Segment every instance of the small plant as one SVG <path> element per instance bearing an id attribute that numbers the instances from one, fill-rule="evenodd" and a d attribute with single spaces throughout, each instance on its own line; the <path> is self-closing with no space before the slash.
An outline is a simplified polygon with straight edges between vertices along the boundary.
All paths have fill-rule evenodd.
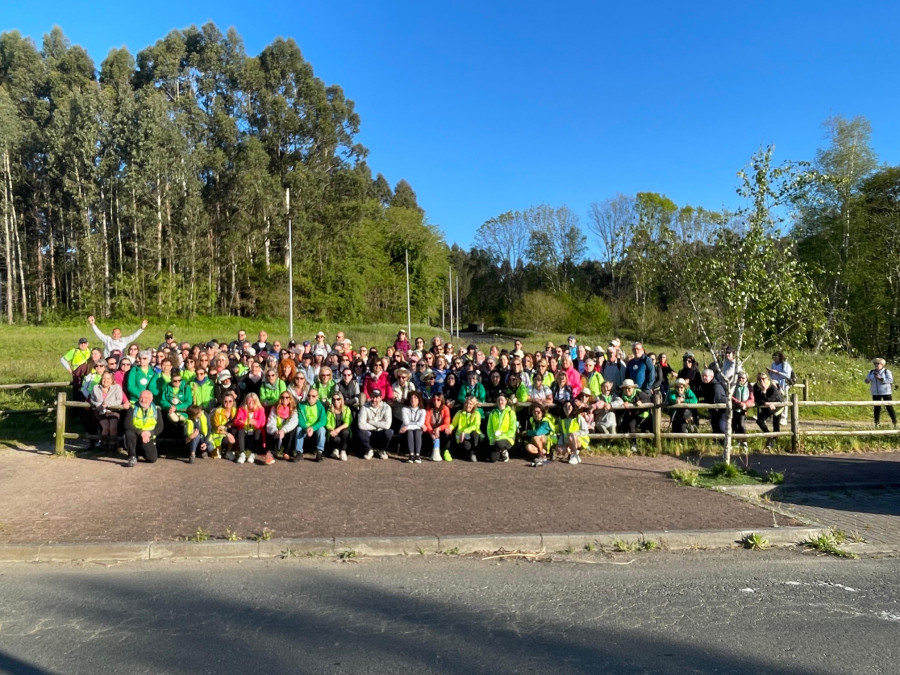
<path id="1" fill-rule="evenodd" d="M 417 549 L 417 553 L 421 556 L 427 555 L 424 549 L 420 546 L 418 546 Z"/>
<path id="2" fill-rule="evenodd" d="M 765 473 L 764 478 L 767 483 L 778 485 L 784 482 L 784 472 L 779 472 L 772 470 L 770 470 Z"/>
<path id="3" fill-rule="evenodd" d="M 446 555 L 458 555 L 459 553 L 459 548 L 457 547 L 452 547 L 454 548 L 444 550 L 443 553 Z"/>
<path id="4" fill-rule="evenodd" d="M 597 549 L 596 545 L 593 543 L 588 543 L 583 547 L 585 552 L 595 552 Z"/>
<path id="5" fill-rule="evenodd" d="M 656 550 L 658 547 L 658 543 L 654 540 L 649 540 L 645 539 L 640 542 L 640 548 L 643 550 Z"/>
<path id="6" fill-rule="evenodd" d="M 293 549 L 288 548 L 288 549 L 282 551 L 280 555 L 282 559 L 298 557 L 298 553 Z"/>
<path id="7" fill-rule="evenodd" d="M 226 529 L 225 537 L 227 541 L 237 541 L 241 539 L 236 532 L 229 530 L 231 529 Z"/>
<path id="8" fill-rule="evenodd" d="M 210 533 L 198 527 L 196 533 L 189 539 L 192 541 L 199 542 L 203 542 L 207 541 L 210 537 Z"/>
<path id="9" fill-rule="evenodd" d="M 261 541 L 270 541 L 275 531 L 267 527 L 264 527 L 261 533 L 256 534 L 254 538 L 256 542 Z"/>
<path id="10" fill-rule="evenodd" d="M 697 486 L 699 481 L 699 471 L 691 469 L 673 469 L 668 473 L 668 477 L 677 481 L 686 486 Z"/>
<path id="11" fill-rule="evenodd" d="M 847 536 L 852 543 L 866 543 L 867 540 L 857 531 L 852 531 Z"/>
<path id="12" fill-rule="evenodd" d="M 346 550 L 337 553 L 337 557 L 341 560 L 347 560 L 354 559 L 358 557 L 358 552 L 354 550 Z"/>
<path id="13" fill-rule="evenodd" d="M 560 551 L 561 554 L 565 554 L 568 555 L 574 553 L 575 548 L 570 545 Z"/>
<path id="14" fill-rule="evenodd" d="M 622 540 L 615 540 L 613 543 L 613 550 L 617 552 L 628 552 L 636 550 L 638 544 Z"/>
<path id="15" fill-rule="evenodd" d="M 842 544 L 846 542 L 847 538 L 846 533 L 842 530 L 833 528 L 831 531 L 831 534 L 836 544 Z"/>
<path id="16" fill-rule="evenodd" d="M 802 543 L 807 549 L 816 550 L 824 554 L 834 555 L 840 557 L 854 559 L 858 558 L 858 554 L 840 549 L 832 532 L 828 532 L 810 538 Z"/>
<path id="17" fill-rule="evenodd" d="M 742 543 L 745 548 L 752 550 L 767 550 L 770 546 L 769 541 L 758 533 L 752 533 L 747 535 L 742 539 Z"/>
<path id="18" fill-rule="evenodd" d="M 724 462 L 718 462 L 711 467 L 709 471 L 711 476 L 722 478 L 735 478 L 739 476 L 740 470 L 735 465 Z"/>

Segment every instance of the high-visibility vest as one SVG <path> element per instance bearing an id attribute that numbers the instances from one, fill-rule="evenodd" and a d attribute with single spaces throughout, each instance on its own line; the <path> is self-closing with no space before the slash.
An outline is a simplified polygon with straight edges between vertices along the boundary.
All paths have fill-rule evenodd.
<path id="1" fill-rule="evenodd" d="M 188 438 L 193 434 L 195 427 L 198 429 L 200 436 L 209 436 L 209 423 L 205 414 L 201 413 L 196 421 L 189 418 L 185 421 L 185 427 L 184 429 L 185 437 Z"/>
<path id="2" fill-rule="evenodd" d="M 157 406 L 152 403 L 146 411 L 139 406 L 135 406 L 132 419 L 134 427 L 141 431 L 153 431 L 157 425 Z"/>

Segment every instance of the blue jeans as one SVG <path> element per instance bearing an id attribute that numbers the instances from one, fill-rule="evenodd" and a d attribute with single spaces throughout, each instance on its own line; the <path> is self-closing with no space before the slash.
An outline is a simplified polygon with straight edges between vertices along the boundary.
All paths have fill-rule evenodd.
<path id="1" fill-rule="evenodd" d="M 215 447 L 211 439 L 199 433 L 197 436 L 188 442 L 188 447 L 190 455 L 196 455 L 201 445 L 205 443 L 207 452 L 211 451 Z"/>
<path id="2" fill-rule="evenodd" d="M 316 452 L 324 452 L 326 435 L 325 427 L 324 426 L 313 432 L 312 436 L 307 436 L 307 429 L 298 429 L 297 433 L 295 450 L 296 454 L 303 454 L 305 445 L 309 442 L 315 440 Z"/>

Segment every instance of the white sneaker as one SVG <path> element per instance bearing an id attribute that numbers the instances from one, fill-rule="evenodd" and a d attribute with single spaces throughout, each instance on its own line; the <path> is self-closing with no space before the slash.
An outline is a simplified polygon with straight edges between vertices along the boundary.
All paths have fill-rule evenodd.
<path id="1" fill-rule="evenodd" d="M 504 450 L 501 451 L 501 461 L 504 462 L 509 462 L 509 455 L 508 451 L 504 449 Z"/>
<path id="2" fill-rule="evenodd" d="M 251 465 L 255 464 L 257 457 L 255 453 L 250 453 L 247 463 Z"/>
<path id="3" fill-rule="evenodd" d="M 364 454 L 364 459 L 369 460 L 373 459 L 374 454 L 374 450 L 370 449 Z"/>
<path id="4" fill-rule="evenodd" d="M 431 461 L 436 462 L 442 461 L 440 451 L 438 448 L 434 448 L 432 452 L 431 459 Z"/>
<path id="5" fill-rule="evenodd" d="M 383 460 L 387 460 L 388 458 L 388 454 L 385 450 L 381 450 L 380 452 L 379 450 L 379 458 Z"/>
<path id="6" fill-rule="evenodd" d="M 247 458 L 245 454 L 242 452 L 238 454 L 237 459 L 237 463 L 239 464 L 243 464 L 245 463 Z"/>
<path id="7" fill-rule="evenodd" d="M 475 452 L 472 452 L 470 455 L 470 461 L 474 463 L 477 462 L 477 456 Z"/>
<path id="8" fill-rule="evenodd" d="M 572 465 L 578 464 L 580 461 L 578 456 L 577 455 L 573 455 L 568 461 L 569 464 Z"/>
<path id="9" fill-rule="evenodd" d="M 341 461 L 348 461 L 348 457 L 346 451 L 342 450 L 339 454 L 339 457 Z"/>
<path id="10" fill-rule="evenodd" d="M 340 459 L 340 455 L 339 451 L 337 449 L 333 450 L 330 456 L 334 459 L 338 460 Z"/>

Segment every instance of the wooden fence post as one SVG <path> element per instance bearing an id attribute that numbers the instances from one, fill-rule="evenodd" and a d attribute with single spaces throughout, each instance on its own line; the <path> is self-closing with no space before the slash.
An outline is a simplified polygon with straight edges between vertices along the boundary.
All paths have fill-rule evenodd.
<path id="1" fill-rule="evenodd" d="M 55 440 L 55 454 L 62 455 L 65 453 L 65 440 L 66 414 L 67 410 L 65 405 L 66 401 L 66 393 L 64 390 L 57 393 L 56 423 Z"/>
<path id="2" fill-rule="evenodd" d="M 790 420 L 791 424 L 791 447 L 793 453 L 797 453 L 800 447 L 799 430 L 799 408 L 800 410 L 798 395 L 795 393 L 791 395 L 791 416 Z"/>
<path id="3" fill-rule="evenodd" d="M 658 455 L 662 453 L 662 443 L 661 430 L 662 426 L 661 421 L 662 411 L 661 406 L 662 400 L 662 396 L 661 392 L 657 391 L 654 394 L 654 407 L 652 413 L 653 431 L 656 450 Z"/>
<path id="4" fill-rule="evenodd" d="M 809 378 L 803 378 L 803 401 L 809 401 Z"/>

